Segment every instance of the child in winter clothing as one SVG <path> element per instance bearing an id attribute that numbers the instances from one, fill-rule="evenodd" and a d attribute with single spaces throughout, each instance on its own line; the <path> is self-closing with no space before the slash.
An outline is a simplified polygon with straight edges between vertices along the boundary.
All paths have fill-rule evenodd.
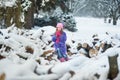
<path id="1" fill-rule="evenodd" d="M 58 59 L 62 62 L 69 60 L 68 59 L 66 52 L 66 44 L 65 44 L 67 37 L 66 38 L 66 34 L 67 33 L 63 32 L 63 24 L 62 23 L 58 23 L 56 27 L 56 31 L 52 38 L 53 43 L 54 41 L 54 46 L 58 56 Z"/>

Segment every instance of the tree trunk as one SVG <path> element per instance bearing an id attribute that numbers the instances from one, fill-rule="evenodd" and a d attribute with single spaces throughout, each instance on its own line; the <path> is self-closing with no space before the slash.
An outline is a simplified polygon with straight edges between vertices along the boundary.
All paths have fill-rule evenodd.
<path id="1" fill-rule="evenodd" d="M 12 25 L 11 18 L 12 20 L 13 14 L 13 8 L 12 7 L 8 7 L 6 8 L 5 19 L 5 27 L 8 27 Z"/>
<path id="2" fill-rule="evenodd" d="M 21 19 L 20 21 L 21 13 L 21 0 L 19 0 L 17 3 L 17 7 L 15 9 L 14 22 L 16 26 L 16 27 L 21 28 L 22 28 Z"/>
<path id="3" fill-rule="evenodd" d="M 115 15 L 114 13 L 113 18 L 113 25 L 117 25 L 116 13 Z"/>
<path id="4" fill-rule="evenodd" d="M 2 7 L 0 7 L 0 20 L 3 19 L 4 15 L 4 8 Z"/>
<path id="5" fill-rule="evenodd" d="M 32 29 L 30 28 L 34 27 L 34 0 L 29 0 L 33 3 L 31 3 L 31 7 L 29 7 L 27 12 L 25 14 L 25 24 L 24 28 L 28 29 Z"/>
<path id="6" fill-rule="evenodd" d="M 117 25 L 117 21 L 115 20 L 113 20 L 113 25 Z"/>
<path id="7" fill-rule="evenodd" d="M 111 19 L 108 19 L 108 23 L 111 23 Z"/>
<path id="8" fill-rule="evenodd" d="M 5 24 L 4 21 L 5 9 L 2 7 L 0 7 L 0 28 L 4 28 L 5 25 L 3 24 Z"/>

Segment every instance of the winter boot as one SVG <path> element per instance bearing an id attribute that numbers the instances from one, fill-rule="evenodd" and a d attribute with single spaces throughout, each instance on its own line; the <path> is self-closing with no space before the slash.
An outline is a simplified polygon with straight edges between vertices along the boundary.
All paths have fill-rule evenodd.
<path id="1" fill-rule="evenodd" d="M 65 62 L 65 59 L 63 58 L 58 59 L 62 62 Z"/>
<path id="2" fill-rule="evenodd" d="M 65 59 L 66 61 L 70 60 L 67 56 Z"/>

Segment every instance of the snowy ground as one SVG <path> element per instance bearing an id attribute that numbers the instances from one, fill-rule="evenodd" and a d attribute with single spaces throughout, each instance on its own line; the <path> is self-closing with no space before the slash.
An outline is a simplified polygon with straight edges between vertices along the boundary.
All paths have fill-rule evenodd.
<path id="1" fill-rule="evenodd" d="M 54 48 L 50 46 L 54 44 L 52 43 L 49 44 L 48 41 L 51 41 L 51 35 L 55 32 L 55 28 L 50 26 L 41 28 L 35 28 L 31 30 L 21 30 L 13 27 L 13 26 L 7 29 L 4 29 L 0 30 L 3 34 L 0 34 L 0 53 L 1 55 L 7 57 L 5 58 L 0 60 L 0 74 L 5 73 L 6 75 L 6 80 L 107 80 L 107 78 L 109 70 L 108 56 L 112 56 L 120 53 L 120 25 L 120 21 L 119 21 L 117 26 L 113 26 L 112 24 L 104 23 L 104 19 L 86 18 L 80 18 L 76 18 L 78 32 L 70 32 L 66 30 L 65 31 L 67 34 L 67 42 L 65 42 L 71 46 L 70 51 L 78 54 L 73 54 L 72 56 L 68 56 L 72 59 L 70 60 L 62 63 L 58 60 L 56 54 L 52 55 L 52 60 L 48 60 L 44 59 L 47 57 L 41 57 L 44 51 L 53 49 Z M 93 39 L 92 35 L 97 35 L 97 39 L 98 38 L 103 42 L 111 43 L 113 46 L 105 51 L 102 55 L 100 50 L 99 49 L 99 54 L 95 57 L 89 58 L 83 55 L 84 54 L 79 54 L 79 52 L 76 48 L 77 44 L 80 43 L 87 43 L 91 46 L 93 46 L 92 43 Z M 120 59 L 119 55 L 117 59 L 118 60 L 119 72 L 120 70 Z M 120 80 L 120 74 L 118 74 L 118 76 L 113 80 Z M 46 31 L 42 35 L 42 30 Z M 76 41 L 73 45 L 72 40 Z M 97 77 L 96 78 L 96 74 L 101 76 Z M 51 55 L 52 53 L 48 54 L 46 55 Z M 27 48 L 30 47 L 30 49 Z M 40 64 L 37 63 L 40 62 Z M 105 34 L 107 33 L 108 35 Z"/>
<path id="2" fill-rule="evenodd" d="M 106 32 L 115 33 L 119 33 L 120 29 L 119 30 L 120 26 L 120 21 L 117 26 L 113 26 L 113 25 L 108 23 L 104 23 L 104 20 L 102 19 L 86 18 L 76 18 L 78 32 L 71 35 L 75 35 L 73 37 L 80 39 L 84 39 L 82 40 L 86 39 L 84 40 L 88 39 L 87 40 L 91 39 L 91 36 L 94 34 L 99 34 L 100 38 L 101 36 L 102 38 L 105 33 Z M 76 37 L 77 36 L 79 37 Z"/>

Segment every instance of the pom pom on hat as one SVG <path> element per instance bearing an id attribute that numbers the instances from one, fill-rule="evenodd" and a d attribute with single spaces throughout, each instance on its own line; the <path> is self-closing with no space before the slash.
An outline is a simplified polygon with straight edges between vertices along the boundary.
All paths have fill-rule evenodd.
<path id="1" fill-rule="evenodd" d="M 64 27 L 63 24 L 64 23 L 57 23 L 57 26 L 55 27 L 59 28 L 57 27 L 62 28 Z"/>

